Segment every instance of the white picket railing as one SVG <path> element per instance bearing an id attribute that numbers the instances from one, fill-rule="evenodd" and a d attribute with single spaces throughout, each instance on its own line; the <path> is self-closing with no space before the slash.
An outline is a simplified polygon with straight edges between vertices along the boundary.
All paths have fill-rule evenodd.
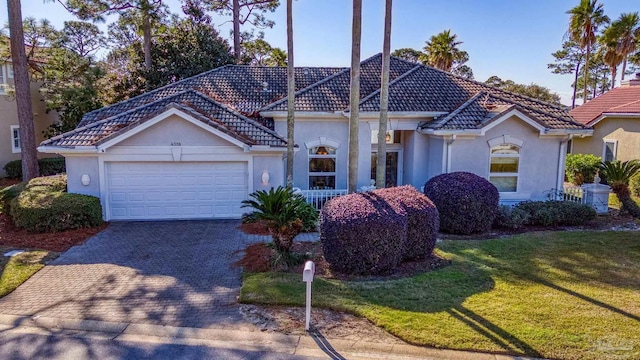
<path id="1" fill-rule="evenodd" d="M 581 203 L 585 203 L 586 199 L 585 193 L 583 188 L 579 186 L 564 186 L 562 193 L 562 200 L 567 201 Z"/>
<path id="2" fill-rule="evenodd" d="M 299 190 L 300 194 L 305 197 L 307 202 L 312 205 L 318 210 L 320 210 L 328 200 L 340 196 L 345 195 L 349 192 L 345 189 L 331 189 L 329 190 Z"/>

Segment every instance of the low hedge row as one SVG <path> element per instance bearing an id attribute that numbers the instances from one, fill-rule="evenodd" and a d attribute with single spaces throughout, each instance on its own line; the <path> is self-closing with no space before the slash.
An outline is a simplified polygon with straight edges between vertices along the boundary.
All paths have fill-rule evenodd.
<path id="1" fill-rule="evenodd" d="M 504 228 L 517 229 L 527 225 L 556 226 L 569 226 L 582 225 L 596 217 L 596 211 L 592 207 L 588 205 L 565 201 L 529 201 L 520 203 L 514 207 L 502 206 L 500 208 L 499 214 L 494 224 L 495 227 Z"/>
<path id="2" fill-rule="evenodd" d="M 39 171 L 39 176 L 47 176 L 65 173 L 66 171 L 66 165 L 64 157 L 53 157 L 49 158 L 44 158 L 38 159 Z M 7 178 L 16 179 L 22 179 L 22 160 L 15 160 L 7 163 L 4 167 L 5 173 Z"/>
<path id="3" fill-rule="evenodd" d="M 86 195 L 66 193 L 66 174 L 53 176 L 36 178 L 25 185 L 23 183 L 21 192 L 18 187 L 6 197 L 11 197 L 9 204 L 9 212 L 16 226 L 32 232 L 53 232 L 86 227 L 93 227 L 102 224 L 102 210 L 99 198 Z"/>
<path id="4" fill-rule="evenodd" d="M 410 186 L 404 186 L 353 194 L 335 198 L 327 202 L 322 209 L 320 217 L 320 239 L 322 243 L 325 258 L 334 269 L 343 273 L 360 274 L 377 274 L 386 272 L 394 268 L 402 261 L 406 259 L 429 256 L 434 249 L 439 220 L 438 212 L 433 203 L 425 196 Z"/>

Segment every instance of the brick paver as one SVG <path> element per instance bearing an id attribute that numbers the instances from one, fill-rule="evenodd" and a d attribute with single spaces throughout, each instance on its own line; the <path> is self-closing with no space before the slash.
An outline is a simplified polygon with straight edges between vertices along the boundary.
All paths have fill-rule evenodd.
<path id="1" fill-rule="evenodd" d="M 0 313 L 16 315 L 41 316 L 70 319 L 85 319 L 117 322 L 140 323 L 187 327 L 227 327 L 250 326 L 243 321 L 236 302 L 241 282 L 241 270 L 231 265 L 239 259 L 247 242 L 256 241 L 236 231 L 237 221 L 177 221 L 173 222 L 146 222 L 114 223 L 82 245 L 72 248 L 35 275 L 12 293 L 0 300 Z"/>

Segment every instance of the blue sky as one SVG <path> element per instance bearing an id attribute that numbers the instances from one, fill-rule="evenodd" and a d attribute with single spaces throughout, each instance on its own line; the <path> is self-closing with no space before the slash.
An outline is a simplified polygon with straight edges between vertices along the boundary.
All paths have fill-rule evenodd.
<path id="1" fill-rule="evenodd" d="M 421 49 L 430 36 L 446 29 L 451 29 L 463 43 L 460 48 L 468 52 L 476 80 L 483 81 L 492 75 L 522 83 L 537 83 L 547 87 L 560 94 L 565 104 L 570 103 L 572 77 L 551 74 L 546 65 L 553 60 L 551 53 L 559 49 L 565 35 L 569 17 L 565 12 L 576 4 L 579 0 L 549 0 L 527 1 L 501 0 L 450 0 L 442 1 L 410 0 L 395 0 L 393 6 L 392 49 L 407 47 Z M 296 66 L 348 66 L 350 62 L 351 26 L 351 0 L 294 0 L 294 22 L 295 60 Z M 384 0 L 363 0 L 363 20 L 362 55 L 363 59 L 381 51 L 384 9 Z M 23 0 L 23 16 L 49 19 L 59 29 L 65 21 L 73 18 L 58 3 L 35 0 Z M 286 20 L 285 1 L 281 0 L 282 4 L 275 13 L 269 15 L 276 23 L 274 28 L 265 30 L 265 37 L 272 45 L 286 49 Z M 633 0 L 603 0 L 605 13 L 614 20 L 623 12 L 640 11 L 640 2 Z M 179 1 L 169 0 L 169 4 L 173 12 L 180 12 Z M 221 35 L 229 38 L 229 24 L 221 25 Z M 7 23 L 6 7 L 2 7 L 0 22 Z M 216 23 L 221 24 L 229 19 L 214 17 Z"/>

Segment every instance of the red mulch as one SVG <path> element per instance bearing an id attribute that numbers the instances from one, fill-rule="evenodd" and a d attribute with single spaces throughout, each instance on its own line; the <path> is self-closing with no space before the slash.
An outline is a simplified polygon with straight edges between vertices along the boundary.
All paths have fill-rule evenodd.
<path id="1" fill-rule="evenodd" d="M 329 264 L 325 259 L 322 252 L 322 247 L 320 242 L 294 242 L 292 249 L 292 253 L 299 254 L 310 254 L 310 260 L 314 261 L 316 268 L 315 275 L 324 278 L 333 278 L 345 280 L 372 280 L 396 278 L 410 276 L 420 273 L 436 269 L 449 265 L 451 261 L 435 256 L 425 259 L 403 262 L 395 269 L 389 273 L 377 276 L 361 276 L 344 274 L 331 270 Z M 270 261 L 273 251 L 266 243 L 256 243 L 248 246 L 245 250 L 244 257 L 234 265 L 243 267 L 246 271 L 253 272 L 266 272 L 270 271 Z M 298 274 L 302 274 L 304 263 L 286 270 L 286 272 Z"/>
<path id="2" fill-rule="evenodd" d="M 6 215 L 0 213 L 0 246 L 14 247 L 19 248 L 29 248 L 42 249 L 57 252 L 63 252 L 75 245 L 80 244 L 107 227 L 108 222 L 98 227 L 70 230 L 54 233 L 30 233 L 23 229 L 16 228 L 13 224 L 10 218 Z"/>
<path id="3" fill-rule="evenodd" d="M 6 187 L 20 183 L 20 180 L 16 179 L 0 178 L 0 188 Z"/>
<path id="4" fill-rule="evenodd" d="M 238 229 L 242 231 L 246 234 L 253 235 L 270 235 L 270 233 L 266 226 L 265 222 L 263 221 L 256 221 L 258 222 L 248 223 L 242 223 L 239 227 L 238 225 Z"/>

